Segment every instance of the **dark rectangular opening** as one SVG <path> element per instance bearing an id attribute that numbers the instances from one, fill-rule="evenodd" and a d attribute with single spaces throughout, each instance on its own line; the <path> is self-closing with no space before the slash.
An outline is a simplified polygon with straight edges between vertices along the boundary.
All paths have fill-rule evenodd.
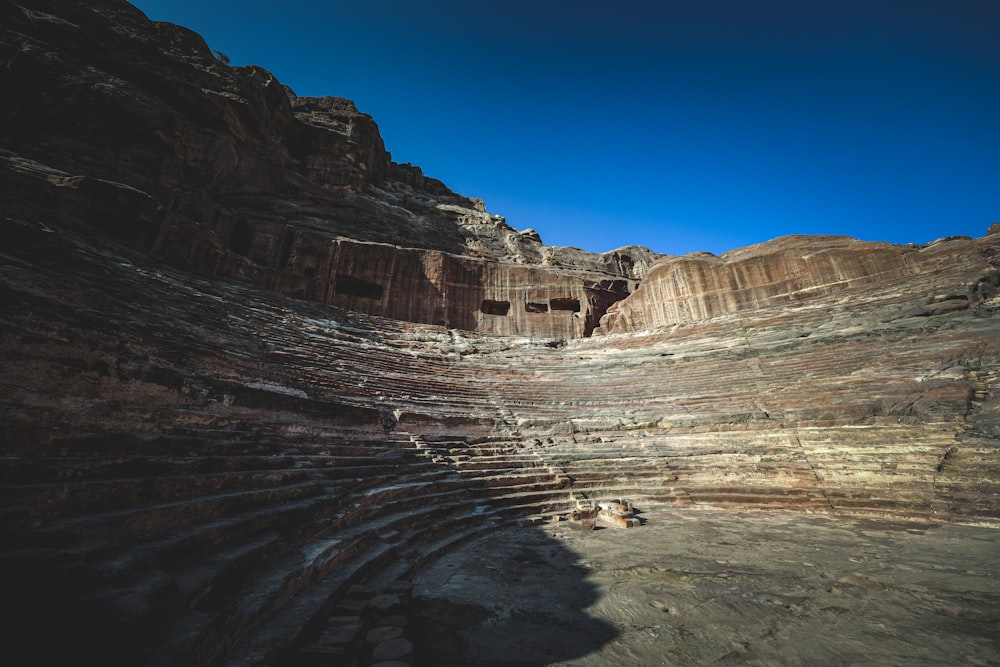
<path id="1" fill-rule="evenodd" d="M 381 300 L 383 293 L 383 287 L 380 285 L 342 274 L 337 274 L 336 276 L 334 289 L 337 294 L 346 295 L 375 300 Z"/>
<path id="2" fill-rule="evenodd" d="M 565 311 L 578 312 L 581 310 L 580 301 L 575 298 L 554 298 L 550 300 L 551 309 L 554 311 Z"/>
<path id="3" fill-rule="evenodd" d="M 549 311 L 549 307 L 547 303 L 525 302 L 525 308 L 526 312 L 531 313 L 546 313 Z"/>
<path id="4" fill-rule="evenodd" d="M 277 267 L 280 269 L 286 269 L 289 265 L 296 238 L 296 232 L 291 229 L 286 229 L 282 238 L 281 248 L 279 253 Z"/>
<path id="5" fill-rule="evenodd" d="M 244 256 L 248 255 L 252 239 L 252 233 L 249 225 L 246 220 L 239 220 L 233 227 L 230 233 L 229 240 L 229 249 L 233 252 Z"/>
<path id="6" fill-rule="evenodd" d="M 510 303 L 507 301 L 483 300 L 481 306 L 481 310 L 484 314 L 505 316 L 509 313 Z"/>

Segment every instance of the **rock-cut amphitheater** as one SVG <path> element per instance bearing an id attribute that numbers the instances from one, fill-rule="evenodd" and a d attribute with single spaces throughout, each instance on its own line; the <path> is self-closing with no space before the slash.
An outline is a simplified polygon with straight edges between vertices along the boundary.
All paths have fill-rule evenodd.
<path id="1" fill-rule="evenodd" d="M 151 21 L 124 0 L 26 0 L 0 3 L 0 520 L 6 665 L 297 666 L 332 665 L 998 665 L 1000 649 L 1000 225 L 923 245 L 896 245 L 829 236 L 790 236 L 724 253 L 663 256 L 636 245 L 600 255 L 549 245 L 411 165 L 392 162 L 373 120 L 344 98 L 301 98 L 261 67 L 230 67 L 188 28 Z"/>

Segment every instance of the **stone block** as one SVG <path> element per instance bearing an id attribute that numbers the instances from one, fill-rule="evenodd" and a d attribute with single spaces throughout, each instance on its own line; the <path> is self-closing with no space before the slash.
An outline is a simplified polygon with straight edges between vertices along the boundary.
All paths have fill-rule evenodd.
<path id="1" fill-rule="evenodd" d="M 387 640 L 375 645 L 372 651 L 372 658 L 376 661 L 384 661 L 388 660 L 407 661 L 411 659 L 413 655 L 413 643 L 407 639 L 403 638 L 396 638 Z"/>
<path id="2" fill-rule="evenodd" d="M 368 608 L 378 614 L 384 614 L 392 612 L 400 608 L 400 595 L 387 593 L 376 596 L 368 601 Z"/>

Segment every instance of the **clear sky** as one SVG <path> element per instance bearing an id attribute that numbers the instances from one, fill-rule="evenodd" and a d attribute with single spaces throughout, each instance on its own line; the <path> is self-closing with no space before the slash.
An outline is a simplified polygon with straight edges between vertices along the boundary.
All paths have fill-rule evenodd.
<path id="1" fill-rule="evenodd" d="M 236 65 L 255 64 L 268 69 L 300 95 L 348 97 L 375 119 L 395 162 L 412 162 L 462 195 L 485 198 L 488 211 L 502 215 L 516 228 L 534 227 L 547 245 L 571 245 L 598 253 L 634 243 L 670 255 L 702 250 L 717 253 L 791 233 L 842 234 L 867 240 L 924 243 L 949 235 L 981 236 L 1000 216 L 1000 0 L 316 0 L 138 0 L 135 4 L 153 19 L 175 22 L 196 30 Z"/>

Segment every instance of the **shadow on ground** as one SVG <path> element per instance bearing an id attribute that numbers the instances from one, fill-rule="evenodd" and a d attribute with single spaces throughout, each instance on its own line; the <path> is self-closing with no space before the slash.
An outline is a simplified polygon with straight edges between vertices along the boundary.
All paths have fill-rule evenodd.
<path id="1" fill-rule="evenodd" d="M 442 557 L 417 575 L 414 581 L 413 622 L 418 664 L 445 666 L 473 665 L 516 667 L 542 666 L 568 661 L 597 651 L 619 634 L 610 622 L 590 616 L 586 610 L 598 601 L 599 591 L 586 580 L 588 571 L 576 553 L 538 527 L 516 526 L 495 531 Z"/>

